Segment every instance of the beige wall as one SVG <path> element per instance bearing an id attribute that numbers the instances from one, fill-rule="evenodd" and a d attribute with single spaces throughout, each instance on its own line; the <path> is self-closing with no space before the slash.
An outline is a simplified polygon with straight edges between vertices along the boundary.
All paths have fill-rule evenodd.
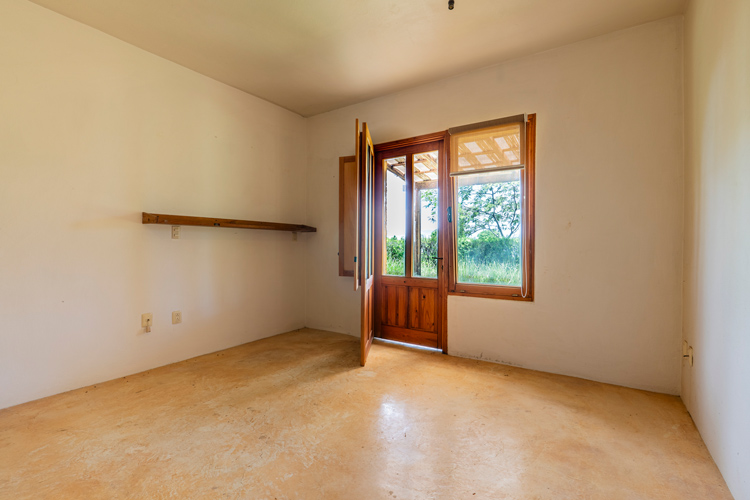
<path id="1" fill-rule="evenodd" d="M 750 370 L 745 358 L 750 350 L 750 229 L 750 2 L 693 0 L 686 15 L 685 92 L 686 178 L 683 214 L 682 24 L 675 17 L 495 66 L 314 117 L 307 120 L 24 1 L 1 2 L 0 6 L 0 408 L 128 374 L 307 325 L 356 335 L 359 327 L 359 295 L 351 290 L 351 279 L 337 277 L 337 157 L 351 154 L 354 118 L 369 122 L 376 143 L 441 130 L 452 126 L 524 112 L 538 113 L 537 298 L 532 304 L 451 296 L 449 303 L 450 353 L 670 393 L 678 391 L 680 330 L 695 349 L 695 367 L 682 366 L 682 396 L 736 498 L 750 498 L 750 398 Z M 181 241 L 170 240 L 168 228 L 140 225 L 141 210 L 310 223 L 320 231 L 294 241 L 285 233 L 184 227 Z M 153 333 L 144 335 L 139 326 L 141 312 L 155 313 Z M 182 325 L 169 324 L 172 310 L 183 311 Z"/>
<path id="2" fill-rule="evenodd" d="M 681 395 L 736 499 L 750 499 L 750 297 L 750 2 L 743 0 L 697 0 L 690 3 L 686 15 L 685 81 L 686 85 L 686 169 L 684 327 L 685 337 L 694 348 L 695 361 L 693 368 L 684 362 Z"/>
<path id="3" fill-rule="evenodd" d="M 675 394 L 679 392 L 680 368 L 683 189 L 682 41 L 681 18 L 671 18 L 477 71 L 310 118 L 309 125 L 308 221 L 319 228 L 318 237 L 308 242 L 307 265 L 306 326 L 357 334 L 359 327 L 359 298 L 352 290 L 351 279 L 337 277 L 337 157 L 353 154 L 354 118 L 369 122 L 375 143 L 409 137 L 455 126 L 525 112 L 538 114 L 536 302 L 526 303 L 450 296 L 448 305 L 449 353 Z"/>
<path id="4" fill-rule="evenodd" d="M 23 0 L 0 1 L 0 408 L 131 373 L 304 326 L 304 234 L 295 243 L 289 233 L 182 227 L 182 240 L 171 241 L 168 226 L 142 226 L 139 212 L 144 211 L 305 223 L 305 188 L 306 124 L 303 118 L 145 52 Z M 152 311 L 155 325 L 151 334 L 140 333 L 140 314 Z M 171 326 L 172 310 L 182 310 L 183 324 Z"/>

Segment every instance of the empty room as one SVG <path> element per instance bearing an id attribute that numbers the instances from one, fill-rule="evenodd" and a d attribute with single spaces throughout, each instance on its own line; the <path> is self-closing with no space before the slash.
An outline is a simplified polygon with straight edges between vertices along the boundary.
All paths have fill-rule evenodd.
<path id="1" fill-rule="evenodd" d="M 194 0 L 0 0 L 0 499 L 750 499 L 750 73 L 750 0 Z"/>

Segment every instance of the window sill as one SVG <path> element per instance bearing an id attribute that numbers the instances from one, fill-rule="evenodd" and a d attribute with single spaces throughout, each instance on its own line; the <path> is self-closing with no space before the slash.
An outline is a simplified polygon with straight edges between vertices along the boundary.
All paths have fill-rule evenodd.
<path id="1" fill-rule="evenodd" d="M 534 301 L 533 293 L 524 298 L 520 287 L 506 287 L 494 286 L 472 285 L 459 285 L 458 290 L 449 290 L 447 295 L 470 297 L 478 298 L 499 299 L 530 302 Z"/>

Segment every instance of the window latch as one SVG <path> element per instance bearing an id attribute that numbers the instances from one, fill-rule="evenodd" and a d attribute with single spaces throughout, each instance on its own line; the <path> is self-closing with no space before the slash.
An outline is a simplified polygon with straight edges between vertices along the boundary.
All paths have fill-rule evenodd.
<path id="1" fill-rule="evenodd" d="M 447 209 L 447 219 L 448 223 L 451 223 L 452 221 L 452 209 L 453 208 L 449 207 Z"/>

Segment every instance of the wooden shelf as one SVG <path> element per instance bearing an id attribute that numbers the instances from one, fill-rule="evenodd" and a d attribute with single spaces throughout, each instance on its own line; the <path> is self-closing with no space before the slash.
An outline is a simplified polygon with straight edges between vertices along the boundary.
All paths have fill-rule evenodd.
<path id="1" fill-rule="evenodd" d="M 253 229 L 297 232 L 316 232 L 316 228 L 304 225 L 242 220 L 199 217 L 177 215 L 159 214 L 154 214 L 142 212 L 142 224 L 160 224 L 182 226 L 200 226 L 234 228 Z"/>

